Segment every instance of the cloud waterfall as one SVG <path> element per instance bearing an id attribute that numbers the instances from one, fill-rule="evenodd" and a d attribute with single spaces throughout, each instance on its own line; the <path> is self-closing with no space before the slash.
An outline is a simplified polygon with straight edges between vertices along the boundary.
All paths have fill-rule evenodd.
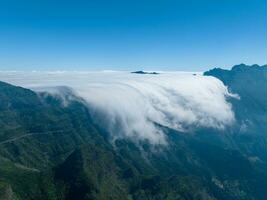
<path id="1" fill-rule="evenodd" d="M 128 72 L 115 72 L 111 71 L 97 72 L 66 72 L 0 72 L 0 80 L 35 90 L 46 90 L 51 93 L 60 92 L 60 90 L 55 90 L 61 86 L 66 86 L 72 88 L 76 94 L 83 98 L 87 103 L 97 123 L 104 127 L 114 138 L 123 137 L 127 137 L 136 139 L 147 139 L 152 143 L 157 144 L 165 142 L 164 135 L 160 129 L 155 125 L 157 124 L 181 131 L 187 131 L 189 126 L 195 128 L 202 127 L 222 129 L 234 122 L 234 114 L 231 108 L 231 104 L 225 100 L 229 97 L 236 97 L 230 94 L 222 82 L 215 78 L 199 75 L 193 75 L 189 73 L 168 72 L 157 75 L 148 75 L 132 74 Z"/>

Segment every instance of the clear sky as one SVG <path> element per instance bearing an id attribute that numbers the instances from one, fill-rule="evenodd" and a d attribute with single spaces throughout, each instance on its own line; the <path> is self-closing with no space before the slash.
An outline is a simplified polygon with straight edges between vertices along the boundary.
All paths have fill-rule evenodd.
<path id="1" fill-rule="evenodd" d="M 173 0 L 89 0 L 85 1 L 79 0 L 0 0 L 0 70 L 101 70 L 105 69 L 124 70 L 171 70 L 200 71 L 215 67 L 229 67 L 235 64 L 244 63 L 250 64 L 254 63 L 263 64 L 267 63 L 267 1 L 257 0 Z"/>

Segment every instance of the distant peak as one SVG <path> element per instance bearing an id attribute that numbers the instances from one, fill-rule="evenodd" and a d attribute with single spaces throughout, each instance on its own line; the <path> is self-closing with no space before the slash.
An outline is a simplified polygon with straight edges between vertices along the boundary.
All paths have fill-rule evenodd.
<path id="1" fill-rule="evenodd" d="M 152 72 L 140 71 L 135 71 L 130 73 L 141 74 L 148 74 L 156 75 L 160 74 L 156 72 Z"/>

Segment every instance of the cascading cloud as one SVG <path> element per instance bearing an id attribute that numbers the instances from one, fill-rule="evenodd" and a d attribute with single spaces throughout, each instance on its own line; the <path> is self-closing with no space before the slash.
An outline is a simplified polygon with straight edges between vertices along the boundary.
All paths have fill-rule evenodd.
<path id="1" fill-rule="evenodd" d="M 104 127 L 115 139 L 121 137 L 128 137 L 134 139 L 146 139 L 154 144 L 164 144 L 166 141 L 163 133 L 157 124 L 181 131 L 187 131 L 188 127 L 205 127 L 210 128 L 223 129 L 233 123 L 235 119 L 230 103 L 227 101 L 227 97 L 237 97 L 227 91 L 227 87 L 219 80 L 213 77 L 209 77 L 198 74 L 175 72 L 165 72 L 158 75 L 144 74 L 134 74 L 127 72 L 116 72 L 112 71 L 94 72 L 72 72 L 64 71 L 62 72 L 0 72 L 0 80 L 28 88 L 38 91 L 41 89 L 51 93 L 61 92 L 58 86 L 66 86 L 72 88 L 76 94 L 83 98 L 87 103 L 92 114 L 97 123 Z"/>

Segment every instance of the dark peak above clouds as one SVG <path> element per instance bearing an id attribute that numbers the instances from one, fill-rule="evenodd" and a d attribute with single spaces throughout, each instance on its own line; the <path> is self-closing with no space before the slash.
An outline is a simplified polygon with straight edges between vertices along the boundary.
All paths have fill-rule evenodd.
<path id="1" fill-rule="evenodd" d="M 156 75 L 161 74 L 157 72 L 153 72 L 139 71 L 135 71 L 130 73 L 139 74 L 149 74 Z"/>

